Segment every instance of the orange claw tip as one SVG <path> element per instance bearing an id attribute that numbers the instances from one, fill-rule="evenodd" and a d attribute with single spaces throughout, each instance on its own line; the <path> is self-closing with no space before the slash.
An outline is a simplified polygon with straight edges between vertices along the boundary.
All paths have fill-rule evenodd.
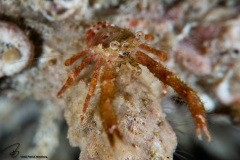
<path id="1" fill-rule="evenodd" d="M 203 130 L 206 137 L 209 143 L 210 141 L 211 143 L 211 136 L 207 128 L 207 126 L 203 126 Z"/>
<path id="2" fill-rule="evenodd" d="M 207 131 L 208 132 L 204 131 L 204 133 L 206 137 L 208 142 L 211 142 L 211 137 L 209 132 Z M 202 134 L 200 133 L 201 134 L 197 134 L 198 139 L 202 141 Z"/>
<path id="3" fill-rule="evenodd" d="M 84 115 L 82 115 L 80 116 L 81 120 L 81 124 L 82 123 L 84 119 Z"/>
<path id="4" fill-rule="evenodd" d="M 200 124 L 197 124 L 196 129 L 196 133 L 199 140 L 202 140 L 202 136 L 201 131 Z"/>
<path id="5" fill-rule="evenodd" d="M 63 97 L 60 95 L 55 96 L 60 99 Z"/>
<path id="6" fill-rule="evenodd" d="M 56 96 L 58 98 L 62 98 L 62 96 L 60 92 L 58 92 Z"/>
<path id="7" fill-rule="evenodd" d="M 202 124 L 202 129 L 204 133 L 204 134 L 206 137 L 208 142 L 212 141 L 211 140 L 211 136 L 207 128 L 206 124 Z M 199 140 L 202 140 L 202 135 L 200 125 L 201 124 L 197 125 L 196 129 L 196 133 Z"/>
<path id="8" fill-rule="evenodd" d="M 66 65 L 64 66 L 68 66 L 71 65 L 71 60 L 69 59 L 67 59 L 64 64 Z"/>

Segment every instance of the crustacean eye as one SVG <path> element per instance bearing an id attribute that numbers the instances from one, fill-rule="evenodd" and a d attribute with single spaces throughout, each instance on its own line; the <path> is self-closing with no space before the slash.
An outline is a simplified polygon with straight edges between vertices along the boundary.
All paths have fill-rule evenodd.
<path id="1" fill-rule="evenodd" d="M 145 36 L 143 32 L 141 31 L 139 31 L 135 33 L 136 38 L 139 39 L 144 39 L 144 35 Z"/>
<path id="2" fill-rule="evenodd" d="M 122 49 L 125 51 L 122 52 L 122 56 L 126 56 L 130 55 L 131 52 L 127 50 L 130 48 L 130 44 L 125 42 L 125 43 L 122 44 Z"/>
<path id="3" fill-rule="evenodd" d="M 122 46 L 124 49 L 128 49 L 130 46 L 130 44 L 128 43 L 123 43 Z"/>
<path id="4" fill-rule="evenodd" d="M 123 51 L 122 56 L 129 56 L 131 52 L 124 52 Z"/>
<path id="5" fill-rule="evenodd" d="M 112 41 L 110 44 L 110 48 L 114 50 L 119 49 L 120 43 L 116 41 Z"/>

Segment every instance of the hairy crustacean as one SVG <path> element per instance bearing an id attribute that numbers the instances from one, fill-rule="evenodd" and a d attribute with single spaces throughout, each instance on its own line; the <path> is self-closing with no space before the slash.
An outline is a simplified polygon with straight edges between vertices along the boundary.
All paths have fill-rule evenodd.
<path id="1" fill-rule="evenodd" d="M 99 22 L 90 27 L 86 33 L 86 41 L 88 49 L 81 52 L 66 60 L 64 65 L 68 66 L 72 65 L 77 59 L 84 57 L 82 62 L 68 78 L 66 82 L 57 94 L 58 97 L 61 97 L 62 93 L 71 85 L 78 75 L 90 62 L 95 61 L 95 67 L 90 85 L 89 91 L 85 101 L 81 119 L 83 120 L 91 97 L 95 90 L 98 80 L 100 79 L 101 94 L 99 102 L 100 112 L 104 127 L 112 146 L 114 143 L 113 135 L 116 134 L 121 140 L 123 137 L 118 128 L 117 119 L 112 102 L 114 98 L 115 90 L 115 79 L 117 75 L 117 71 L 116 68 L 123 64 L 130 63 L 132 66 L 137 67 L 138 75 L 141 71 L 141 67 L 138 65 L 146 66 L 154 75 L 156 77 L 165 84 L 171 86 L 182 98 L 188 102 L 191 111 L 196 123 L 196 130 L 198 138 L 201 139 L 201 128 L 209 142 L 211 139 L 209 132 L 208 133 L 206 118 L 203 104 L 195 91 L 177 77 L 160 63 L 149 57 L 145 52 L 158 56 L 160 61 L 165 61 L 167 57 L 166 53 L 148 46 L 146 43 L 153 40 L 153 36 L 148 34 L 146 35 L 141 31 L 135 33 L 132 33 L 129 29 L 121 28 L 113 24 L 106 22 Z M 103 72 L 99 72 L 101 68 Z"/>

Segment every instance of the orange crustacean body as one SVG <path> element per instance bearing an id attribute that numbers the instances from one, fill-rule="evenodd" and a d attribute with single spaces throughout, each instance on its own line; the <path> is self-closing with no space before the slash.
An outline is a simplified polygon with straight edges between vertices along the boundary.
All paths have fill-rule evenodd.
<path id="1" fill-rule="evenodd" d="M 83 57 L 82 63 L 71 73 L 63 86 L 57 94 L 57 97 L 61 97 L 63 93 L 73 82 L 81 71 L 91 62 L 95 61 L 95 66 L 90 85 L 89 91 L 84 104 L 82 117 L 80 118 L 83 120 L 90 100 L 95 90 L 97 84 L 99 79 L 101 90 L 99 105 L 100 115 L 103 122 L 103 125 L 108 137 L 110 144 L 114 145 L 113 134 L 117 135 L 120 139 L 124 138 L 118 128 L 117 119 L 112 102 L 114 98 L 116 85 L 114 81 L 117 75 L 116 67 L 122 64 L 128 63 L 137 68 L 140 75 L 141 71 L 141 67 L 139 65 L 145 66 L 165 85 L 171 86 L 188 104 L 196 124 L 196 130 L 198 138 L 201 139 L 201 131 L 202 129 L 208 141 L 212 140 L 211 139 L 207 126 L 206 117 L 203 104 L 195 91 L 176 76 L 160 63 L 156 61 L 143 52 L 147 52 L 158 57 L 160 61 L 166 61 L 167 57 L 166 53 L 148 46 L 147 42 L 154 40 L 153 36 L 149 34 L 145 35 L 142 31 L 136 32 L 135 34 L 128 29 L 119 27 L 113 24 L 106 22 L 98 22 L 91 26 L 86 33 L 86 41 L 88 48 L 65 61 L 65 65 L 68 66 L 72 65 L 77 60 Z M 101 75 L 100 73 L 100 69 L 102 69 Z"/>

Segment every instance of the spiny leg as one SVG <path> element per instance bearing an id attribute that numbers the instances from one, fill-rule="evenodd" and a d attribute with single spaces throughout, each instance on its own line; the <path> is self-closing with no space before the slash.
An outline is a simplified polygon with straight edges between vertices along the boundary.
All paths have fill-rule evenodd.
<path id="1" fill-rule="evenodd" d="M 115 94 L 115 81 L 114 83 L 116 76 L 115 67 L 111 62 L 107 62 L 107 63 L 104 67 L 104 71 L 103 76 L 101 80 L 101 88 L 100 105 L 100 115 L 103 121 L 103 125 L 105 130 L 107 133 L 108 138 L 110 142 L 111 146 L 114 146 L 114 133 L 121 139 L 123 138 L 118 128 L 117 121 L 117 117 L 115 113 L 114 108 L 112 104 L 113 99 Z"/>
<path id="2" fill-rule="evenodd" d="M 166 61 L 167 59 L 167 54 L 164 52 L 150 47 L 145 44 L 140 44 L 138 47 L 143 50 L 153 54 L 157 56 L 158 56 L 160 61 Z"/>
<path id="3" fill-rule="evenodd" d="M 89 91 L 87 96 L 85 100 L 83 111 L 83 115 L 82 116 L 81 121 L 83 121 L 85 113 L 86 113 L 86 108 L 87 110 L 88 104 L 89 102 L 91 97 L 95 90 L 99 76 L 99 74 L 101 67 L 103 64 L 103 59 L 101 58 L 96 62 L 95 66 L 93 76 L 91 80 Z"/>
<path id="4" fill-rule="evenodd" d="M 207 128 L 206 118 L 205 114 L 204 107 L 200 99 L 197 95 L 196 92 L 179 79 L 171 72 L 166 69 L 162 64 L 158 63 L 148 56 L 142 52 L 138 50 L 135 54 L 134 59 L 139 63 L 147 67 L 154 75 L 155 76 L 164 83 L 171 86 L 180 96 L 188 102 L 189 106 L 196 123 L 196 130 L 198 138 L 201 139 L 201 129 L 202 129 L 208 141 L 211 141 L 211 137 L 209 132 Z"/>
<path id="5" fill-rule="evenodd" d="M 75 55 L 74 55 L 70 58 L 65 61 L 65 66 L 69 66 L 73 64 L 75 61 L 84 56 L 92 52 L 90 51 L 92 50 L 87 49 L 89 50 L 85 50 Z"/>
<path id="6" fill-rule="evenodd" d="M 77 76 L 82 70 L 84 68 L 95 58 L 95 54 L 94 54 L 90 55 L 91 56 L 85 58 L 81 64 L 82 65 L 78 66 L 72 74 L 70 74 L 67 80 L 63 86 L 57 94 L 57 97 L 60 98 L 62 93 L 65 92 L 65 91 L 73 82 L 76 78 Z"/>

